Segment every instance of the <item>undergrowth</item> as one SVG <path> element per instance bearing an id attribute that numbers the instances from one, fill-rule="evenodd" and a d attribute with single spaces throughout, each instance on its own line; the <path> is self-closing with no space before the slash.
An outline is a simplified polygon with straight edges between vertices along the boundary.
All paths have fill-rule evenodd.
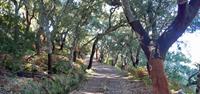
<path id="1" fill-rule="evenodd" d="M 40 79 L 35 80 L 33 79 L 29 80 L 27 84 L 23 85 L 22 89 L 19 91 L 23 94 L 66 94 L 70 91 L 77 87 L 77 86 L 85 77 L 84 78 L 85 70 L 85 66 L 79 62 L 66 62 L 63 61 L 59 62 L 53 66 L 53 72 L 54 74 L 50 76 L 45 77 Z"/>
<path id="2" fill-rule="evenodd" d="M 145 82 L 143 83 L 147 86 L 150 86 L 151 85 L 151 81 L 148 75 L 148 73 L 145 67 L 141 67 L 133 68 L 135 67 L 130 67 L 126 70 L 128 71 L 130 75 L 133 80 L 141 80 L 143 82 Z"/>
<path id="3" fill-rule="evenodd" d="M 77 61 L 76 62 L 72 62 L 68 61 L 65 57 L 56 55 L 55 54 L 53 58 L 54 62 L 52 65 L 53 74 L 49 75 L 43 73 L 47 70 L 46 60 L 46 56 L 44 55 L 40 55 L 42 56 L 32 56 L 30 59 L 29 56 L 22 60 L 14 58 L 11 57 L 13 56 L 7 56 L 0 64 L 0 66 L 5 69 L 3 70 L 8 70 L 14 75 L 11 77 L 5 76 L 3 80 L 5 82 L 1 84 L 0 89 L 0 91 L 4 90 L 6 93 L 11 94 L 66 94 L 77 87 L 80 82 L 85 79 L 85 71 L 86 67 L 83 63 L 85 62 L 81 59 L 77 59 Z M 34 72 L 34 73 L 38 73 L 37 77 L 29 78 L 23 77 L 19 77 L 15 74 L 19 71 L 25 71 L 21 73 L 29 73 L 27 74 Z M 1 81 L 3 79 L 0 79 L 0 83 Z"/>

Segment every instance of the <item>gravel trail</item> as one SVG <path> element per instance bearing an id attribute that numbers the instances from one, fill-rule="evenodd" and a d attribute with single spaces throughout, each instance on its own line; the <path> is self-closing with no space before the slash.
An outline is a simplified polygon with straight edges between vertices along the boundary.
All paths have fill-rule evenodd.
<path id="1" fill-rule="evenodd" d="M 129 80 L 126 73 L 118 70 L 114 67 L 109 65 L 106 65 L 99 63 L 94 62 L 92 67 L 93 71 L 93 72 L 87 74 L 87 80 L 81 84 L 78 88 L 70 93 L 71 94 L 152 94 L 150 89 L 148 88 L 140 81 Z"/>

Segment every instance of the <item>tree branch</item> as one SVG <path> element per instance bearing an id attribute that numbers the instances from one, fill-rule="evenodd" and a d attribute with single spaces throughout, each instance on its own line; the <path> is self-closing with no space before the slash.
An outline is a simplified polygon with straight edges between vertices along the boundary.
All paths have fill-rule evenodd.
<path id="1" fill-rule="evenodd" d="M 113 14 L 118 7 L 117 5 L 116 7 L 114 7 L 110 9 L 109 22 L 109 27 L 111 27 L 112 26 L 111 22 L 111 18 Z"/>
<path id="2" fill-rule="evenodd" d="M 141 42 L 140 44 L 144 52 L 148 59 L 149 59 L 150 53 L 148 46 L 149 46 L 150 40 L 148 33 L 146 32 L 139 20 L 138 21 L 136 15 L 134 15 L 129 4 L 128 0 L 122 0 L 123 9 L 126 17 L 128 21 L 128 22 L 134 31 L 139 34 L 141 38 Z"/>
<path id="3" fill-rule="evenodd" d="M 83 47 L 87 45 L 98 37 L 99 37 L 100 40 L 102 36 L 103 38 L 103 36 L 108 34 L 116 30 L 121 27 L 126 26 L 126 25 L 120 23 L 116 25 L 109 28 L 105 30 L 106 31 L 102 33 L 97 35 L 90 40 L 86 43 L 81 46 L 81 49 L 83 49 Z"/>
<path id="4" fill-rule="evenodd" d="M 175 19 L 174 20 L 164 33 L 161 35 L 157 41 L 159 46 L 159 50 L 162 57 L 166 57 L 165 56 L 168 50 L 171 46 L 185 31 L 194 18 L 197 14 L 200 7 L 200 0 L 190 0 L 189 5 L 186 0 L 178 0 L 178 13 Z"/>
<path id="5" fill-rule="evenodd" d="M 192 78 L 198 74 L 200 72 L 197 72 L 195 73 L 190 76 L 189 75 L 188 82 L 187 86 L 190 86 L 193 85 L 198 83 L 196 81 L 192 81 Z"/>

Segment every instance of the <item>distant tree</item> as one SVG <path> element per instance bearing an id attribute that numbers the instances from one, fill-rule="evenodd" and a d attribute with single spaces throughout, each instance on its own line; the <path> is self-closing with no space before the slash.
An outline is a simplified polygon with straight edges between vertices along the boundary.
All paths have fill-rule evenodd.
<path id="1" fill-rule="evenodd" d="M 194 70 L 187 65 L 187 64 L 191 63 L 191 60 L 182 53 L 180 52 L 168 52 L 166 56 L 165 70 L 167 75 L 168 75 L 168 79 L 170 79 L 172 81 L 176 81 L 178 83 L 183 84 L 183 85 L 187 83 L 187 79 L 191 74 Z"/>
<path id="2" fill-rule="evenodd" d="M 115 19 L 113 21 L 113 15 L 116 10 L 117 10 L 118 6 L 116 7 L 111 7 L 109 12 L 110 12 L 108 17 L 107 18 L 104 22 L 103 24 L 108 23 L 106 27 L 104 28 L 106 29 L 102 29 L 102 27 L 99 27 L 99 29 L 103 30 L 103 32 L 96 35 L 92 40 L 94 40 L 92 47 L 92 52 L 91 52 L 89 64 L 87 68 L 90 69 L 92 66 L 93 58 L 95 53 L 95 49 L 97 49 L 97 45 L 99 40 L 100 40 L 106 35 L 107 35 L 112 32 L 115 31 L 121 27 L 125 26 L 123 19 L 120 19 L 119 22 Z M 98 29 L 98 24 L 94 25 L 97 26 Z M 113 25 L 114 24 L 116 25 Z"/>

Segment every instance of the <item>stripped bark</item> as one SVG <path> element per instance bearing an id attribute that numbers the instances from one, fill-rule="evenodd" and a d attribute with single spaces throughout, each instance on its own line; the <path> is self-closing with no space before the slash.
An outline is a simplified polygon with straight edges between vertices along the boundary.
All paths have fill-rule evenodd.
<path id="1" fill-rule="evenodd" d="M 145 30 L 140 22 L 134 13 L 135 13 L 135 11 L 130 9 L 132 8 L 130 6 L 128 0 L 122 0 L 123 7 L 124 13 L 128 21 L 128 22 L 134 31 L 140 35 L 141 39 L 140 45 L 146 56 L 148 61 L 147 65 L 149 66 L 148 68 L 153 84 L 153 93 L 156 94 L 169 94 L 168 81 L 167 83 L 166 77 L 163 66 L 164 59 L 166 54 L 168 50 L 175 41 L 184 33 L 186 29 L 192 21 L 197 14 L 198 11 L 200 7 L 200 0 L 190 0 L 189 4 L 187 1 L 188 0 L 178 0 L 178 13 L 175 19 L 163 34 L 162 34 L 152 45 L 151 40 L 148 34 Z M 154 49 L 156 50 L 151 50 Z"/>

